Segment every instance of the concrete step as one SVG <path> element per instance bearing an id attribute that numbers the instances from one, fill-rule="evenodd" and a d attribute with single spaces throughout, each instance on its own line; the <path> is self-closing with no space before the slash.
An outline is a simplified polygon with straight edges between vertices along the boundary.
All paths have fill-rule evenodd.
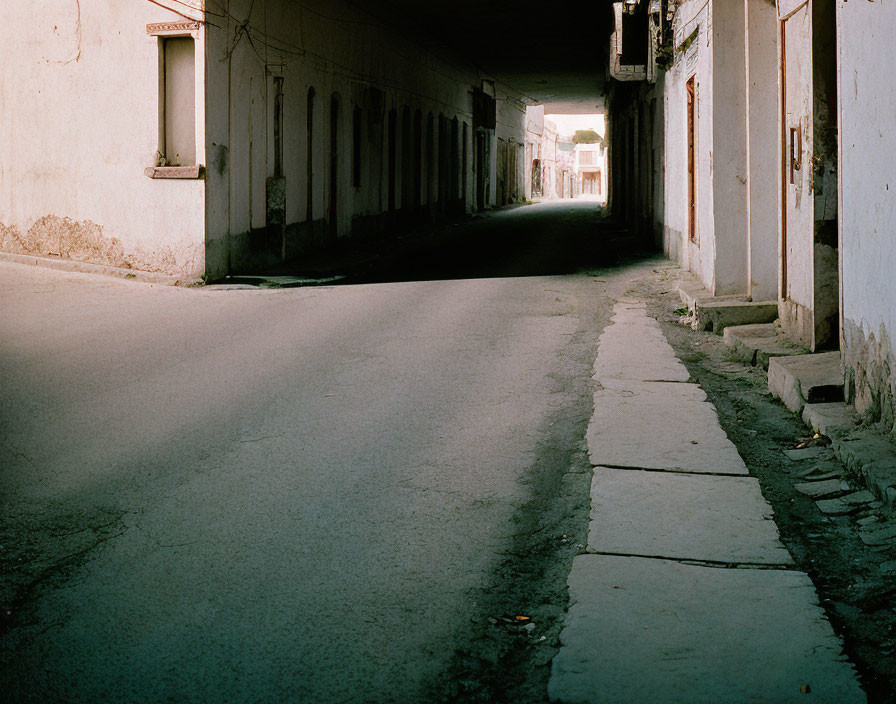
<path id="1" fill-rule="evenodd" d="M 765 323 L 725 327 L 724 332 L 724 342 L 731 349 L 733 354 L 739 361 L 756 366 L 760 366 L 768 371 L 770 357 L 775 357 L 799 355 L 809 353 L 806 348 L 795 345 L 786 338 L 774 323 Z"/>
<path id="2" fill-rule="evenodd" d="M 775 301 L 757 302 L 747 301 L 742 299 L 725 297 L 718 297 L 703 301 L 696 301 L 696 326 L 698 330 L 709 330 L 721 335 L 727 327 L 774 322 L 778 316 L 778 305 Z"/>
<path id="3" fill-rule="evenodd" d="M 768 376 L 769 391 L 782 400 L 791 411 L 801 413 L 806 404 L 831 403 L 844 400 L 843 387 L 844 383 L 839 352 L 822 353 L 770 358 Z"/>
<path id="4" fill-rule="evenodd" d="M 708 301 L 713 299 L 712 295 L 696 278 L 691 275 L 683 275 L 678 285 L 678 292 L 682 302 L 687 309 L 693 313 L 698 303 Z"/>
<path id="5" fill-rule="evenodd" d="M 772 323 L 778 317 L 776 301 L 754 302 L 741 295 L 731 295 L 713 296 L 691 272 L 683 272 L 678 281 L 678 293 L 683 304 L 695 317 L 694 328 L 700 330 L 711 330 L 721 335 L 727 327 L 754 324 Z"/>

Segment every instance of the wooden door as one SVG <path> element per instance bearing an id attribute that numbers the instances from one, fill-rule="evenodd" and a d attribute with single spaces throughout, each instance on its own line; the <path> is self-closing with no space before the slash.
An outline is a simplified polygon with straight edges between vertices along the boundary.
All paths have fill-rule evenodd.
<path id="1" fill-rule="evenodd" d="M 782 106 L 782 183 L 782 298 L 809 310 L 813 308 L 813 269 L 814 247 L 813 199 L 811 191 L 812 117 L 812 47 L 811 2 L 782 22 L 781 34 L 782 58 L 781 64 Z"/>
<path id="2" fill-rule="evenodd" d="M 697 195 L 696 162 L 696 94 L 695 79 L 693 75 L 687 82 L 686 86 L 687 98 L 687 166 L 688 172 L 687 176 L 688 192 L 688 228 L 689 240 L 697 244 L 697 207 L 696 203 Z"/>

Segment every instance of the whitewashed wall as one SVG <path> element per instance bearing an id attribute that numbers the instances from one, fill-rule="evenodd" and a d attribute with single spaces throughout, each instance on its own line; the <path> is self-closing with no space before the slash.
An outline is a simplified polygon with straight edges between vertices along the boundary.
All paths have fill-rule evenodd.
<path id="1" fill-rule="evenodd" d="M 711 290 L 714 283 L 714 266 L 715 254 L 711 157 L 713 130 L 711 97 L 713 88 L 711 30 L 708 26 L 710 5 L 698 0 L 690 0 L 679 8 L 674 24 L 676 53 L 675 63 L 666 74 L 664 80 L 665 120 L 665 173 L 664 248 L 669 256 L 691 271 Z M 686 85 L 691 76 L 695 76 L 696 95 L 697 243 L 690 242 L 688 234 L 688 177 L 687 100 Z M 682 44 L 696 29 L 697 35 L 686 51 Z"/>
<path id="2" fill-rule="evenodd" d="M 159 134 L 159 39 L 147 34 L 146 24 L 184 20 L 180 16 L 150 3 L 113 0 L 38 0 L 0 3 L 0 19 L 5 39 L 0 45 L 0 155 L 0 250 L 59 257 L 191 277 L 200 275 L 204 268 L 204 180 L 153 180 L 144 175 L 145 168 L 155 165 Z M 204 91 L 203 31 L 196 32 L 197 155 L 200 164 L 205 161 L 202 112 Z"/>
<path id="3" fill-rule="evenodd" d="M 666 170 L 664 194 L 663 230 L 664 250 L 696 275 L 713 295 L 747 294 L 749 286 L 747 208 L 745 61 L 744 7 L 741 3 L 689 0 L 678 8 L 674 23 L 676 57 L 673 65 L 664 77 Z M 697 243 L 689 239 L 688 190 L 687 82 L 693 75 L 695 79 L 696 109 L 696 179 Z"/>
<path id="4" fill-rule="evenodd" d="M 896 25 L 896 3 L 845 2 L 838 0 L 840 137 L 841 219 L 841 265 L 844 360 L 854 379 L 857 409 L 881 417 L 893 431 L 896 390 L 896 223 L 896 163 L 894 157 L 896 134 L 896 44 L 893 40 L 893 29 Z"/>
<path id="5" fill-rule="evenodd" d="M 749 295 L 756 301 L 777 301 L 779 289 L 779 227 L 781 215 L 779 208 L 780 179 L 778 166 L 780 157 L 778 34 L 779 30 L 775 6 L 763 0 L 744 0 L 745 11 L 747 58 L 746 72 L 747 146 L 747 198 L 749 238 Z"/>

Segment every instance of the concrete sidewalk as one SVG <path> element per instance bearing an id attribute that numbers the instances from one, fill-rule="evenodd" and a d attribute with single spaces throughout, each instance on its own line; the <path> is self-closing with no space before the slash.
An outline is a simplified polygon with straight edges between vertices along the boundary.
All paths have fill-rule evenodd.
<path id="1" fill-rule="evenodd" d="M 689 376 L 642 303 L 624 299 L 615 305 L 613 323 L 603 333 L 595 366 L 595 411 L 588 432 L 588 448 L 594 471 L 588 553 L 575 558 L 569 581 L 571 602 L 549 686 L 550 699 L 568 704 L 626 702 L 866 702 L 852 665 L 843 657 L 841 643 L 827 620 L 808 575 L 795 570 L 759 486 L 718 423 L 715 408 Z"/>

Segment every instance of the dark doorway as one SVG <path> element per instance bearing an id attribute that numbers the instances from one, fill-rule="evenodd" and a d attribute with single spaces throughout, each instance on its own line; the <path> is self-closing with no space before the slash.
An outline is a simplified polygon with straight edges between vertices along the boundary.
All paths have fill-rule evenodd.
<path id="1" fill-rule="evenodd" d="M 477 192 L 476 197 L 477 209 L 482 210 L 486 207 L 487 201 L 487 195 L 488 181 L 487 177 L 489 166 L 487 162 L 488 153 L 486 141 L 487 139 L 487 133 L 483 131 L 476 131 L 476 138 L 475 155 Z"/>
<path id="2" fill-rule="evenodd" d="M 426 153 L 427 165 L 427 177 L 426 202 L 430 217 L 434 216 L 438 190 L 435 147 L 435 119 L 432 113 L 429 113 L 427 119 Z"/>
<path id="3" fill-rule="evenodd" d="M 695 147 L 696 141 L 695 78 L 691 77 L 686 84 L 687 96 L 687 164 L 688 172 L 687 176 L 688 190 L 688 227 L 690 242 L 697 243 L 696 200 L 696 176 Z"/>
<path id="4" fill-rule="evenodd" d="M 462 135 L 462 145 L 461 149 L 462 153 L 461 168 L 461 208 L 464 213 L 467 209 L 468 188 L 467 177 L 469 158 L 468 151 L 469 125 L 464 121 Z"/>
<path id="5" fill-rule="evenodd" d="M 268 253 L 283 259 L 286 257 L 286 182 L 284 176 L 283 159 L 284 91 L 284 78 L 276 75 L 273 79 L 274 100 L 273 105 L 273 142 L 274 174 L 266 180 L 266 212 L 267 246 Z"/>
<path id="6" fill-rule="evenodd" d="M 402 108 L 401 128 L 402 132 L 401 137 L 401 172 L 402 182 L 400 211 L 402 220 L 406 222 L 411 211 L 413 199 L 412 195 L 414 175 L 413 162 L 412 135 L 411 113 L 408 107 Z"/>
<path id="7" fill-rule="evenodd" d="M 353 110 L 353 138 L 352 147 L 353 151 L 352 166 L 352 183 L 355 188 L 361 188 L 362 184 L 362 174 L 363 118 L 362 109 L 356 105 Z"/>
<path id="8" fill-rule="evenodd" d="M 453 215 L 460 211 L 460 158 L 459 141 L 460 135 L 458 118 L 454 117 L 451 124 L 450 145 L 450 166 L 451 170 L 450 183 L 450 208 Z"/>
<path id="9" fill-rule="evenodd" d="M 309 89 L 307 97 L 306 120 L 306 221 L 310 229 L 313 222 L 313 141 L 314 117 L 315 91 L 313 87 Z"/>
<path id="10" fill-rule="evenodd" d="M 413 136 L 414 144 L 413 148 L 414 154 L 414 163 L 413 206 L 415 218 L 420 217 L 423 174 L 422 157 L 423 139 L 422 114 L 420 110 L 416 110 L 414 118 L 414 131 Z"/>
<path id="11" fill-rule="evenodd" d="M 334 94 L 331 98 L 330 111 L 330 182 L 329 205 L 329 229 L 331 241 L 335 241 L 338 235 L 338 183 L 339 171 L 338 167 L 339 153 L 339 126 L 340 108 L 338 96 Z"/>
<path id="12" fill-rule="evenodd" d="M 391 214 L 395 212 L 396 204 L 397 133 L 397 111 L 393 109 L 389 111 L 388 126 L 388 212 Z"/>
<path id="13" fill-rule="evenodd" d="M 438 197 L 439 203 L 438 210 L 440 215 L 444 215 L 447 211 L 448 203 L 450 197 L 451 181 L 451 171 L 449 147 L 449 131 L 447 118 L 443 114 L 439 114 L 439 121 L 438 149 L 439 193 Z"/>

